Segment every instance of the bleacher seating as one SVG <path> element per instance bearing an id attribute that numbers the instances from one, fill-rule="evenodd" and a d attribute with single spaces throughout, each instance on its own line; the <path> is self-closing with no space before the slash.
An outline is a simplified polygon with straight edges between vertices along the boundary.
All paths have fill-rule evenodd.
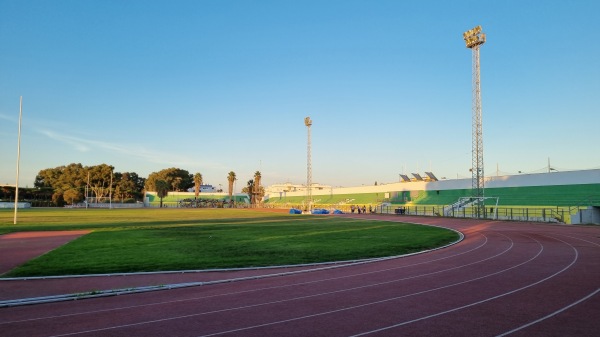
<path id="1" fill-rule="evenodd" d="M 582 185 L 531 186 L 525 187 L 499 188 L 485 188 L 485 196 L 494 197 L 499 197 L 499 205 L 506 206 L 560 206 L 564 207 L 573 206 L 590 206 L 588 205 L 600 206 L 600 184 L 586 184 Z M 455 202 L 461 197 L 468 197 L 472 194 L 470 189 L 458 189 L 456 190 L 443 190 L 437 191 L 433 190 L 419 191 L 419 196 L 408 203 L 419 205 L 449 205 Z"/>
<path id="2" fill-rule="evenodd" d="M 377 204 L 379 199 L 383 198 L 383 193 L 365 193 L 363 194 L 345 194 L 323 195 L 318 195 L 318 197 L 313 197 L 315 203 L 326 205 L 349 205 L 353 204 L 357 205 L 372 204 L 372 205 Z M 306 196 L 294 196 L 290 197 L 276 197 L 272 198 L 267 201 L 268 204 L 301 204 L 306 200 Z"/>
<path id="3" fill-rule="evenodd" d="M 485 189 L 485 197 L 498 197 L 500 206 L 555 206 L 559 207 L 582 206 L 600 206 L 600 184 L 582 184 L 577 185 L 531 186 L 524 187 L 490 188 Z M 454 190 L 428 190 L 395 192 L 390 190 L 391 195 L 396 194 L 389 201 L 395 205 L 450 205 L 456 202 L 459 198 L 471 196 L 471 189 L 456 189 Z M 384 193 L 366 193 L 362 194 L 348 194 L 318 195 L 319 205 L 376 205 L 382 202 Z M 268 200 L 268 204 L 302 204 L 305 200 L 305 196 L 294 196 L 292 197 L 272 198 Z"/>

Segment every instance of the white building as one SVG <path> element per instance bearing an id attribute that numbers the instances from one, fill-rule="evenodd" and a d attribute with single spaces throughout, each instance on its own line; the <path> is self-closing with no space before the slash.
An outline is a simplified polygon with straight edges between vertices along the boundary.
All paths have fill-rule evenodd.
<path id="1" fill-rule="evenodd" d="M 217 192 L 216 188 L 211 185 L 200 185 L 200 193 L 213 193 Z M 195 188 L 193 187 L 192 187 L 187 190 L 189 192 L 195 192 Z"/>
<path id="2" fill-rule="evenodd" d="M 289 182 L 281 184 L 274 184 L 269 186 L 265 188 L 265 194 L 277 194 L 281 192 L 306 192 L 307 190 L 306 185 L 298 184 L 293 184 Z M 330 191 L 332 187 L 329 185 L 323 185 L 316 183 L 312 183 L 312 192 L 319 191 Z"/>

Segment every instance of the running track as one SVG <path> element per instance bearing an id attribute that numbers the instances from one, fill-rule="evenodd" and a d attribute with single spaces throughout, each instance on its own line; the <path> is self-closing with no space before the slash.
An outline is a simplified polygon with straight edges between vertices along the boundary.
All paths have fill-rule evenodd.
<path id="1" fill-rule="evenodd" d="M 128 295 L 5 308 L 0 309 L 0 336 L 332 336 L 600 336 L 600 228 L 575 226 L 415 217 L 384 217 L 364 215 L 376 219 L 425 223 L 457 229 L 465 234 L 465 239 L 460 243 L 444 249 L 403 258 L 290 275 Z"/>

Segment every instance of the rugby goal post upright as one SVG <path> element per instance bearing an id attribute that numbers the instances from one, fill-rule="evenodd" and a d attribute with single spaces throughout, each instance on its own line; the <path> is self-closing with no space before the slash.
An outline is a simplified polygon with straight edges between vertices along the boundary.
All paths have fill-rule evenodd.
<path id="1" fill-rule="evenodd" d="M 480 74 L 480 54 L 479 49 L 486 41 L 486 36 L 480 25 L 462 34 L 467 47 L 472 50 L 472 166 L 471 170 L 472 174 L 472 197 L 478 200 L 475 211 L 477 218 L 485 217 L 484 174 L 483 148 L 482 120 Z"/>
<path id="2" fill-rule="evenodd" d="M 18 133 L 17 152 L 16 175 L 15 191 L 14 218 L 13 224 L 17 224 L 18 203 L 19 183 L 20 160 L 20 152 L 21 132 L 22 110 L 22 96 L 20 96 L 19 122 L 18 123 Z"/>

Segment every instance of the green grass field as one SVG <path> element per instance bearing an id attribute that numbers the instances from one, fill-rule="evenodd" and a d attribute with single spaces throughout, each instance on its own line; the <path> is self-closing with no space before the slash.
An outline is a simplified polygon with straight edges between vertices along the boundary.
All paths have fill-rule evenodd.
<path id="1" fill-rule="evenodd" d="M 115 209 L 111 210 L 83 209 L 30 209 L 19 211 L 18 224 L 13 226 L 13 211 L 0 210 L 0 233 L 23 231 L 87 229 L 93 232 L 21 266 L 2 276 L 7 277 L 178 270 L 280 265 L 356 259 L 404 254 L 440 246 L 456 241 L 459 237 L 455 232 L 438 228 L 392 222 L 359 220 L 330 216 L 293 215 L 249 210 L 207 209 Z"/>

